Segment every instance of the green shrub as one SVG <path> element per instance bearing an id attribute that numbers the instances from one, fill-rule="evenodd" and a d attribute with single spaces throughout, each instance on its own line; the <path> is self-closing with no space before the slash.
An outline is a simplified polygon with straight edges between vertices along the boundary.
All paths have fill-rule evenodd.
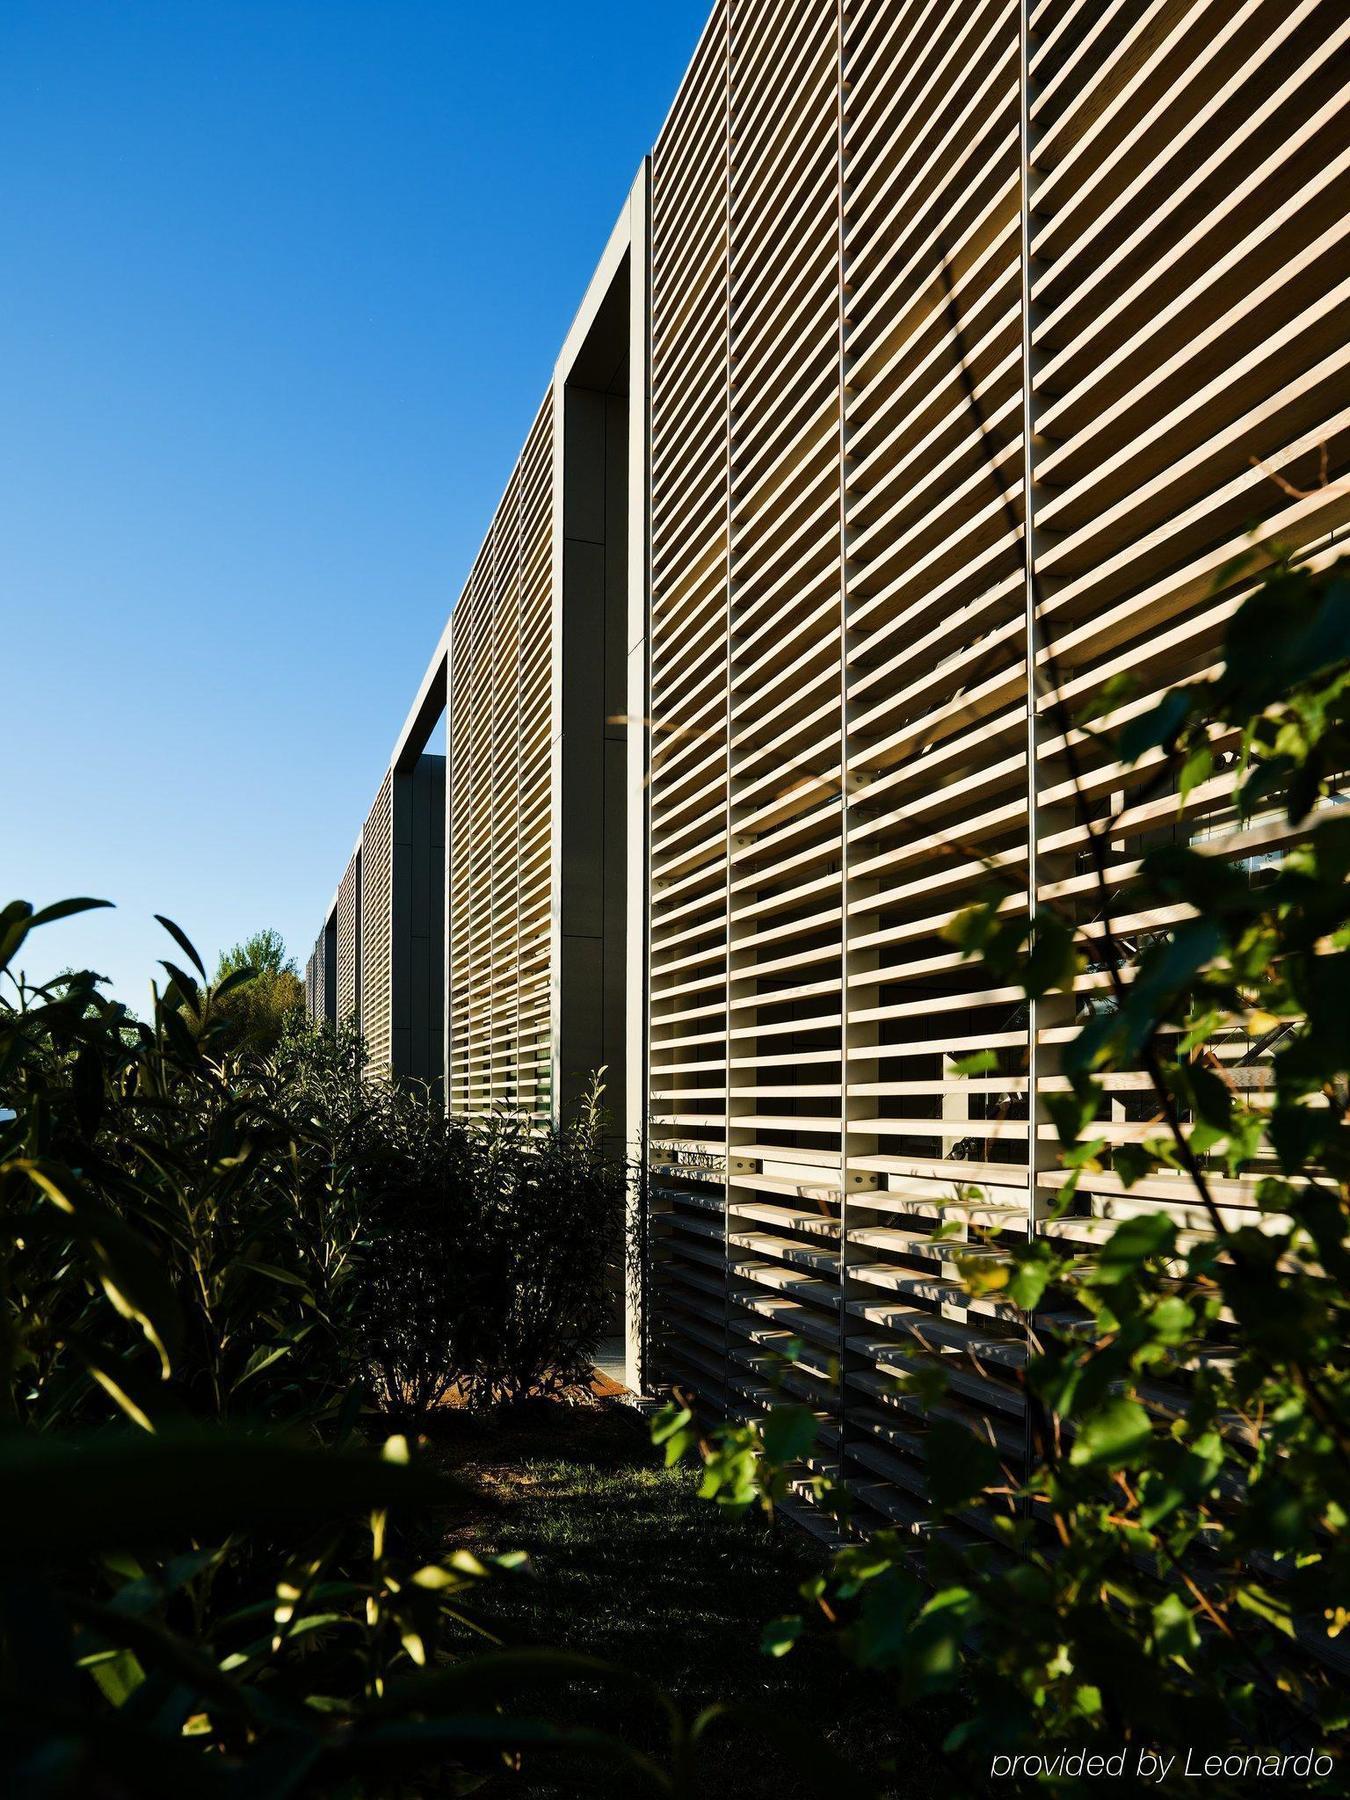
<path id="1" fill-rule="evenodd" d="M 371 1390 L 388 1413 L 418 1426 L 462 1384 L 463 1367 L 473 1337 L 469 1310 L 476 1304 L 474 1274 L 464 1254 L 474 1194 L 468 1133 L 438 1116 L 408 1158 L 371 1186 L 364 1206 L 360 1300 L 352 1325 Z"/>
<path id="2" fill-rule="evenodd" d="M 555 1173 L 578 1179 L 585 1147 L 565 1132 L 507 1158 L 445 1121 L 427 1097 L 366 1078 L 364 1050 L 355 1031 L 312 1033 L 292 1021 L 267 1056 L 240 1045 L 228 1000 L 245 975 L 210 984 L 189 942 L 169 925 L 181 954 L 147 1021 L 135 1021 L 85 972 L 0 995 L 0 1789 L 39 1796 L 344 1793 L 453 1792 L 524 1746 L 568 1747 L 574 1739 L 544 1716 L 509 1716 L 522 1676 L 510 1660 L 465 1659 L 482 1637 L 464 1605 L 480 1582 L 515 1565 L 438 1554 L 438 1511 L 472 1498 L 413 1462 L 401 1437 L 374 1452 L 356 1430 L 374 1357 L 371 1296 L 409 1301 L 391 1368 L 399 1401 L 409 1369 L 433 1372 L 411 1395 L 423 1411 L 505 1303 L 482 1293 L 488 1275 L 510 1278 L 521 1265 L 509 1214 L 481 1185 L 498 1167 L 557 1207 L 571 1204 Z M 0 975 L 36 926 L 93 902 L 69 902 L 40 913 L 19 902 L 0 910 Z M 577 1659 L 556 1658 L 530 1673 L 530 1691 L 579 1679 Z M 477 1310 L 468 1332 L 439 1276 L 467 1281 Z M 574 1331 L 539 1352 L 545 1365 L 573 1368 L 581 1343 Z M 485 1217 L 497 1233 L 487 1252 L 472 1236 Z M 554 1318 L 589 1317 L 583 1299 Z"/>
<path id="3" fill-rule="evenodd" d="M 588 1385 L 597 1348 L 611 1322 L 624 1219 L 624 1169 L 602 1153 L 597 1093 L 572 1122 L 539 1131 L 508 1115 L 475 1129 L 423 1113 L 415 1144 L 382 1181 L 367 1180 L 358 1330 L 374 1384 L 392 1410 L 417 1422 L 450 1393 L 476 1411 L 582 1389 Z"/>
<path id="4" fill-rule="evenodd" d="M 340 1405 L 357 1373 L 343 1325 L 351 1301 L 357 1195 L 332 1175 L 330 1141 L 318 1130 L 299 1131 L 285 1114 L 281 1071 L 220 1048 L 218 991 L 176 973 L 148 1022 L 133 1021 L 85 975 L 67 976 L 55 990 L 22 990 L 0 1009 L 0 1100 L 16 1114 L 0 1131 L 6 1247 L 3 1297 L 11 1347 L 0 1371 L 16 1417 L 38 1428 L 98 1422 L 114 1407 L 140 1424 L 145 1414 L 184 1420 L 259 1419 L 315 1427 Z M 24 917 L 11 906 L 0 918 L 17 928 Z"/>
<path id="5" fill-rule="evenodd" d="M 464 1383 L 471 1404 L 484 1407 L 575 1390 L 587 1384 L 597 1346 L 614 1319 L 623 1241 L 624 1172 L 601 1151 L 600 1090 L 595 1086 L 572 1121 L 536 1134 L 509 1115 L 496 1119 L 473 1144 L 476 1200 L 465 1250 L 475 1274 L 475 1298 L 469 1313 L 472 1335 L 465 1360 Z"/>

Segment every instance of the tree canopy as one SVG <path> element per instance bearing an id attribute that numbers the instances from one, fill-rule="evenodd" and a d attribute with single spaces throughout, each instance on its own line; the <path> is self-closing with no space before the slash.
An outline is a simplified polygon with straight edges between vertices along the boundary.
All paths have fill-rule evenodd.
<path id="1" fill-rule="evenodd" d="M 277 1045 L 287 1018 L 303 1006 L 304 991 L 295 960 L 288 955 L 282 934 L 269 927 L 257 931 L 220 954 L 215 978 L 217 985 L 229 976 L 247 970 L 253 972 L 220 999 L 220 1008 L 236 1027 L 236 1047 L 267 1051 Z"/>

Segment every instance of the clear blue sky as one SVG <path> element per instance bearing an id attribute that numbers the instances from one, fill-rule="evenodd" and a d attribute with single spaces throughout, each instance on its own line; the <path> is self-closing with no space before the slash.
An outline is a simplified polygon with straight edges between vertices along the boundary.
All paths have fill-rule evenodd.
<path id="1" fill-rule="evenodd" d="M 0 510 L 0 901 L 96 894 L 119 908 L 50 927 L 25 948 L 30 973 L 92 963 L 139 1005 L 158 956 L 175 954 L 151 915 L 174 916 L 207 957 L 264 924 L 278 928 L 302 964 L 410 699 L 520 446 L 585 283 L 696 42 L 708 0 L 475 0 L 5 0 L 0 9 Z"/>

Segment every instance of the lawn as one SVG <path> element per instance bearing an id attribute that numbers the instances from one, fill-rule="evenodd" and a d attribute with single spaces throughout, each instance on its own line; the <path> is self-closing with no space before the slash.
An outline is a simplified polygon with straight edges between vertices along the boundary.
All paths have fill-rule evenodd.
<path id="1" fill-rule="evenodd" d="M 483 1507 L 451 1526 L 446 1545 L 488 1552 L 516 1548 L 529 1552 L 529 1573 L 496 1581 L 482 1595 L 476 1614 L 508 1644 L 547 1644 L 604 1657 L 661 1684 L 689 1718 L 714 1701 L 769 1707 L 825 1740 L 871 1779 L 857 1785 L 921 1799 L 941 1788 L 941 1766 L 931 1745 L 894 1741 L 892 1704 L 884 1688 L 852 1671 L 825 1642 L 805 1642 L 782 1660 L 761 1654 L 758 1643 L 764 1622 L 796 1606 L 797 1587 L 824 1555 L 812 1539 L 793 1526 L 725 1516 L 698 1496 L 691 1469 L 665 1470 L 650 1446 L 646 1422 L 632 1407 L 610 1403 L 583 1408 L 541 1407 L 522 1420 L 486 1428 L 459 1416 L 437 1437 L 436 1456 L 482 1490 Z M 697 1792 L 711 1800 L 818 1793 L 801 1775 L 799 1757 L 762 1734 L 719 1727 L 706 1739 L 699 1758 Z M 531 1767 L 529 1792 L 552 1796 L 630 1796 L 635 1782 L 628 1772 L 570 1761 Z M 663 1732 L 655 1715 L 611 1692 L 568 1704 L 567 1721 L 600 1724 L 659 1754 Z M 492 1796 L 521 1791 L 519 1782 L 504 1774 L 481 1791 Z M 905 1774 L 901 1784 L 883 1772 L 898 1758 Z"/>

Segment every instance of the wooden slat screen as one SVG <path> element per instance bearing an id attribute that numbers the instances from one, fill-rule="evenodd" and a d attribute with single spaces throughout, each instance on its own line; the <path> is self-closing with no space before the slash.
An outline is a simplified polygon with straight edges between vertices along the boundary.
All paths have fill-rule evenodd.
<path id="1" fill-rule="evenodd" d="M 1347 523 L 1347 97 L 1338 64 L 1350 22 L 1330 0 L 1114 0 L 724 0 L 715 10 L 652 158 L 649 1133 L 655 1225 L 652 1346 L 659 1372 L 738 1412 L 763 1404 L 767 1355 L 792 1337 L 805 1345 L 788 1385 L 817 1408 L 823 1457 L 850 1479 L 863 1518 L 917 1525 L 924 1517 L 924 1412 L 894 1387 L 916 1342 L 946 1355 L 956 1411 L 982 1424 L 1013 1464 L 1024 1455 L 1019 1328 L 994 1301 L 969 1302 L 951 1259 L 980 1251 L 978 1225 L 1096 1237 L 1120 1213 L 1166 1201 L 1198 1229 L 1182 1182 L 1159 1177 L 1126 1193 L 1109 1170 L 1085 1183 L 1067 1220 L 1050 1220 L 1062 1174 L 1039 1098 L 1059 1084 L 1058 1047 L 1076 1026 L 1063 998 L 1031 1006 L 959 960 L 940 928 L 995 870 L 1012 906 L 1067 905 L 1098 944 L 1107 940 L 1054 686 L 1072 706 L 1120 671 L 1141 683 L 1118 720 L 1213 661 L 1222 626 L 1254 577 L 1223 572 L 1258 537 L 1324 556 Z M 1077 746 L 1090 813 L 1128 809 L 1113 832 L 1108 909 L 1126 964 L 1165 921 L 1130 900 L 1131 870 L 1145 846 L 1170 833 L 1259 859 L 1281 842 L 1271 820 L 1238 832 L 1221 774 L 1188 797 L 1141 795 L 1150 770 L 1122 771 L 1093 740 Z M 1114 1142 L 1140 1137 L 1151 1110 L 1141 1075 L 1118 1079 L 1101 1129 Z M 1242 1040 L 1221 1051 L 1257 1087 L 1265 1048 Z M 992 1050 L 994 1070 L 961 1077 L 956 1058 Z M 1107 983 L 1104 960 L 1082 976 L 1082 1009 Z M 1253 1204 L 1247 1180 L 1215 1183 L 1229 1206 Z"/>
<path id="2" fill-rule="evenodd" d="M 663 1213 L 654 1247 L 652 1337 L 659 1364 L 721 1402 L 727 1398 L 726 1213 L 723 1184 L 727 1142 L 727 811 L 728 329 L 727 243 L 728 157 L 727 5 L 717 6 L 653 157 L 651 367 L 651 641 L 650 942 L 650 1186 L 654 1206 Z"/>
<path id="3" fill-rule="evenodd" d="M 361 854 L 359 847 L 352 856 L 340 883 L 337 902 L 337 1020 L 344 1023 L 358 1014 L 360 999 Z"/>
<path id="4" fill-rule="evenodd" d="M 1117 9 L 1091 31 L 1053 6 L 1033 17 L 1031 134 L 1040 202 L 1030 227 L 1030 343 L 1035 377 L 1034 546 L 1046 622 L 1040 665 L 1074 703 L 1115 675 L 1130 675 L 1137 690 L 1109 724 L 1148 708 L 1168 685 L 1215 667 L 1223 628 L 1277 542 L 1312 561 L 1332 553 L 1349 517 L 1350 347 L 1346 335 L 1350 91 L 1343 80 L 1350 20 L 1341 6 L 1282 3 Z M 1175 791 L 1156 792 L 1156 758 L 1125 771 L 1096 739 L 1075 738 L 1079 776 L 1091 817 L 1117 816 L 1107 850 L 1112 904 L 1104 912 L 1093 890 L 1085 822 L 1074 804 L 1074 769 L 1050 693 L 1036 707 L 1037 894 L 1072 911 L 1097 950 L 1079 984 L 1085 1006 L 1106 988 L 1111 939 L 1125 970 L 1169 918 L 1143 910 L 1130 882 L 1139 855 L 1157 841 L 1189 840 L 1260 867 L 1289 837 L 1278 816 L 1241 825 L 1228 803 L 1232 772 L 1222 768 L 1179 803 Z M 1091 1243 L 1126 1214 L 1166 1205 L 1189 1230 L 1206 1228 L 1184 1179 L 1164 1171 L 1126 1191 L 1109 1163 L 1085 1181 L 1067 1218 L 1046 1228 Z M 1117 1074 L 1096 1131 L 1114 1143 L 1142 1139 L 1156 1110 L 1141 1070 Z M 1216 1053 L 1245 1088 L 1266 1086 L 1271 1046 L 1234 1032 Z M 1256 1173 L 1234 1180 L 1210 1176 L 1217 1199 L 1237 1217 L 1254 1209 Z M 1038 1206 L 1048 1212 L 1064 1175 L 1042 1150 Z M 1054 1048 L 1070 1021 L 1046 1018 L 1046 1082 L 1056 1083 Z"/>
<path id="5" fill-rule="evenodd" d="M 319 935 L 312 958 L 313 971 L 310 1016 L 317 1023 L 323 1024 L 328 1018 L 333 999 L 328 990 L 330 977 L 328 923 Z"/>
<path id="6" fill-rule="evenodd" d="M 1187 839 L 1260 866 L 1285 840 L 1276 818 L 1241 826 L 1226 805 L 1227 770 L 1179 798 L 1155 788 L 1156 761 L 1122 769 L 1100 736 L 1066 735 L 1065 714 L 1117 674 L 1135 680 L 1108 729 L 1215 662 L 1224 626 L 1277 544 L 1307 560 L 1335 555 L 1350 525 L 1350 356 L 1343 322 L 1350 293 L 1350 93 L 1342 80 L 1350 17 L 1326 0 L 718 0 L 651 157 L 649 343 L 630 345 L 633 376 L 648 365 L 650 592 L 630 596 L 633 654 L 645 599 L 650 773 L 629 819 L 630 879 L 645 881 L 645 1042 L 629 1042 L 634 1093 L 646 1065 L 650 1264 L 647 1371 L 742 1415 L 763 1407 L 777 1349 L 803 1346 L 787 1385 L 818 1412 L 822 1463 L 850 1481 L 863 1523 L 923 1524 L 926 1412 L 895 1383 L 917 1346 L 940 1352 L 952 1374 L 949 1409 L 988 1432 L 1014 1467 L 1025 1455 L 1024 1326 L 994 1299 L 969 1300 L 954 1258 L 985 1253 L 984 1227 L 1095 1242 L 1120 1216 L 1161 1202 L 1202 1230 L 1184 1183 L 1163 1173 L 1126 1191 L 1106 1155 L 1068 1206 L 1044 1099 L 1062 1085 L 1060 1046 L 1171 916 L 1144 908 L 1133 875 L 1149 844 Z M 550 1117 L 560 978 L 552 963 L 567 853 L 553 809 L 562 753 L 556 698 L 553 394 L 540 411 L 452 618 L 448 649 L 449 1107 L 469 1117 L 507 1106 Z M 941 931 L 993 872 L 1011 910 L 1066 909 L 1093 948 L 1077 994 L 1030 1004 L 960 959 Z M 335 1007 L 388 1049 L 387 782 L 338 893 Z M 1114 1076 L 1098 1124 L 1111 1145 L 1143 1137 L 1153 1108 L 1140 1070 Z M 1235 1035 L 1216 1054 L 1249 1090 L 1266 1085 L 1272 1044 Z M 1214 1191 L 1237 1214 L 1253 1207 L 1253 1178 L 1214 1177 Z M 1088 827 L 1111 817 L 1105 896 L 1093 871 Z M 322 948 L 308 977 L 312 1011 L 326 979 Z"/>
<path id="7" fill-rule="evenodd" d="M 363 828 L 361 858 L 362 905 L 360 935 L 361 954 L 360 1021 L 372 1071 L 387 1073 L 391 1067 L 393 984 L 393 771 L 387 771 Z"/>
<path id="8" fill-rule="evenodd" d="M 552 877 L 552 413 L 550 401 L 541 408 L 452 620 L 449 679 L 449 1105 L 462 1116 L 483 1116 L 502 1106 L 546 1117 L 551 1107 L 551 1058 L 549 921 Z"/>

